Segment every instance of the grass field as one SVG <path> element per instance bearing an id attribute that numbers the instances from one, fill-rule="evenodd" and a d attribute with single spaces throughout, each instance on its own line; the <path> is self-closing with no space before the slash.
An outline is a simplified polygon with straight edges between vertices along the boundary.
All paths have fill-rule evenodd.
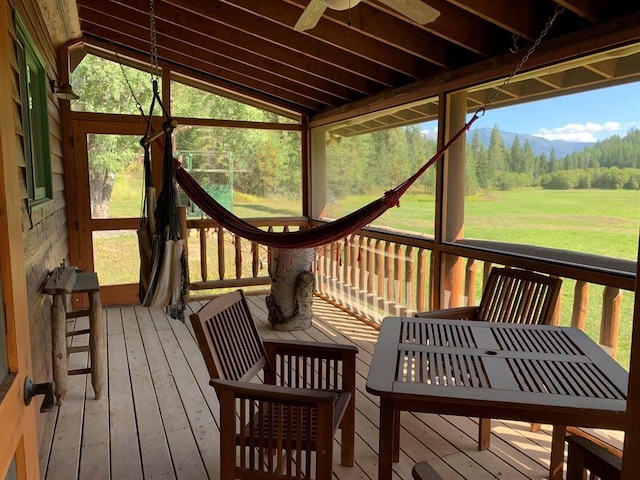
<path id="1" fill-rule="evenodd" d="M 541 246 L 593 254 L 636 261 L 637 257 L 640 219 L 640 192 L 625 190 L 578 190 L 556 191 L 528 189 L 513 191 L 494 191 L 465 198 L 465 237 Z M 139 265 L 135 232 L 113 232 L 108 234 L 96 234 L 94 239 L 95 267 L 104 285 L 137 282 Z M 424 234 L 433 234 L 435 204 L 432 196 L 408 194 L 401 199 L 401 207 L 388 210 L 375 224 Z M 140 175 L 131 172 L 126 175 L 118 175 L 109 211 L 111 217 L 139 217 L 142 198 L 142 184 Z M 237 194 L 234 205 L 234 213 L 242 217 L 297 216 L 301 214 L 300 202 L 280 199 L 263 200 Z M 633 295 L 626 291 L 623 298 L 620 332 L 619 359 L 621 364 L 628 366 L 630 344 Z M 599 338 L 602 287 L 591 285 L 586 331 L 594 338 Z M 341 200 L 339 205 L 332 205 L 327 212 L 329 216 L 337 218 L 371 201 L 374 197 L 356 196 Z M 562 317 L 567 324 L 571 316 L 574 281 L 564 280 L 563 287 Z"/>

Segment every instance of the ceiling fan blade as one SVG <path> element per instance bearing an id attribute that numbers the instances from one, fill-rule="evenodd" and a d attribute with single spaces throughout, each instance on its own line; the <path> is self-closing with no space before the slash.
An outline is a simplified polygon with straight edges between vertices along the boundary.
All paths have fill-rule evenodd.
<path id="1" fill-rule="evenodd" d="M 433 22 L 439 17 L 440 13 L 438 10 L 420 0 L 378 0 L 382 3 L 404 15 L 419 24 L 425 24 Z"/>
<path id="2" fill-rule="evenodd" d="M 311 0 L 307 7 L 305 9 L 295 25 L 293 29 L 300 32 L 314 28 L 327 7 L 326 3 L 322 0 Z"/>

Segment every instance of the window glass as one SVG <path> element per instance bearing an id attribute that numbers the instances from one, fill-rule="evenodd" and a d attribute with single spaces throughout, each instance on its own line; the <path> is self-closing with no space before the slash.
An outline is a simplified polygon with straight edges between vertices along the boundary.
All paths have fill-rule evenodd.
<path id="1" fill-rule="evenodd" d="M 92 218 L 124 218 L 139 217 L 141 213 L 143 192 L 143 150 L 140 144 L 140 136 L 134 136 L 103 134 L 88 134 L 87 139 L 87 145 L 89 164 L 89 182 Z"/>
<path id="2" fill-rule="evenodd" d="M 465 199 L 465 237 L 553 248 L 631 260 L 637 259 L 640 203 L 640 83 L 629 84 L 491 110 L 475 123 L 467 137 L 467 195 Z"/>
<path id="3" fill-rule="evenodd" d="M 175 81 L 171 85 L 172 99 L 171 103 L 172 115 L 178 117 L 202 118 L 245 121 L 287 123 L 299 123 L 299 121 L 222 96 Z"/>
<path id="4" fill-rule="evenodd" d="M 391 128 L 350 136 L 343 136 L 330 132 L 326 137 L 327 191 L 327 198 L 325 214 L 328 218 L 339 218 L 384 195 L 386 191 L 394 188 L 411 176 L 436 153 L 435 122 L 426 123 Z M 374 221 L 373 225 L 386 227 L 423 234 L 434 234 L 435 194 L 435 165 L 426 171 L 400 199 L 400 208 L 392 207 Z"/>
<path id="5" fill-rule="evenodd" d="M 301 145 L 299 132 L 271 130 L 206 127 L 199 127 L 180 125 L 175 130 L 174 153 L 182 162 L 185 167 L 204 189 L 219 202 L 239 217 L 300 216 L 302 211 L 301 193 L 302 185 Z M 201 212 L 193 205 L 189 210 L 189 216 L 198 216 Z M 189 201 L 181 191 L 181 204 L 186 205 Z"/>
<path id="6" fill-rule="evenodd" d="M 36 205 L 41 202 L 52 198 L 51 165 L 49 144 L 47 79 L 43 64 L 22 22 L 17 18 L 16 26 L 17 40 L 17 57 L 20 76 L 21 118 L 23 137 L 23 149 L 25 160 L 27 188 L 31 205 Z"/>
<path id="7" fill-rule="evenodd" d="M 93 242 L 94 268 L 100 280 L 100 286 L 138 283 L 140 271 L 140 258 L 137 232 L 127 230 L 114 230 L 112 231 L 96 231 L 92 232 Z"/>
<path id="8" fill-rule="evenodd" d="M 103 58 L 87 53 L 71 75 L 71 83 L 75 92 L 81 97 L 71 102 L 72 111 L 82 111 L 100 113 L 125 114 L 141 115 L 136 102 L 139 102 L 145 114 L 149 114 L 148 109 L 151 104 L 153 89 L 150 74 L 146 72 Z M 161 115 L 161 108 L 155 108 L 154 114 Z M 161 82 L 158 82 L 158 88 L 161 89 Z"/>

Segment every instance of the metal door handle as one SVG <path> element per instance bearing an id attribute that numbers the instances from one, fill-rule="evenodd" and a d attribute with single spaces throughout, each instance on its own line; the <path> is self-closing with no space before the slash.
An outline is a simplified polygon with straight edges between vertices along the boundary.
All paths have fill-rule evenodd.
<path id="1" fill-rule="evenodd" d="M 39 395 L 45 395 L 45 397 L 39 412 L 44 413 L 52 410 L 54 403 L 54 383 L 50 382 L 34 384 L 30 377 L 25 378 L 24 393 L 24 400 L 25 406 L 28 406 L 31 402 L 34 396 Z"/>

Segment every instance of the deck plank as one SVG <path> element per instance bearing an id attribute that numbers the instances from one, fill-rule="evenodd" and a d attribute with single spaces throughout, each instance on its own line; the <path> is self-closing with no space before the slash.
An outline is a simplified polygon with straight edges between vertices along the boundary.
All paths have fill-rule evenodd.
<path id="1" fill-rule="evenodd" d="M 205 399 L 205 394 L 198 388 L 193 387 L 199 384 L 188 363 L 171 327 L 157 331 L 159 338 L 167 359 L 185 411 L 188 419 L 199 451 L 205 467 L 211 478 L 215 478 L 219 468 L 219 458 L 218 439 L 219 433 L 218 424 Z M 158 324 L 164 324 L 159 314 L 153 314 L 154 321 Z M 186 329 L 185 324 L 175 320 L 177 328 Z M 211 390 L 210 395 L 216 395 Z"/>
<path id="2" fill-rule="evenodd" d="M 138 321 L 134 309 L 128 309 L 122 312 L 122 321 L 127 354 L 136 419 L 144 477 L 162 480 L 175 479 L 162 417 L 158 405 L 158 397 L 162 396 L 164 392 L 154 390 L 153 384 L 145 350 L 138 325 Z"/>
<path id="3" fill-rule="evenodd" d="M 108 329 L 108 358 L 110 437 L 111 465 L 111 474 L 113 479 L 120 479 L 134 480 L 143 478 L 142 463 L 139 451 L 138 435 L 131 384 L 122 319 L 122 311 L 127 313 L 128 309 L 114 309 L 108 311 L 107 323 Z"/>
<path id="4" fill-rule="evenodd" d="M 101 401 L 95 401 L 87 375 L 70 376 L 70 392 L 64 404 L 47 417 L 41 450 L 41 462 L 46 466 L 43 479 L 101 478 L 118 480 L 162 478 L 193 479 L 217 479 L 219 475 L 219 405 L 214 391 L 209 385 L 208 374 L 188 320 L 188 314 L 199 309 L 204 301 L 191 301 L 183 322 L 169 318 L 161 308 L 117 307 L 105 309 L 108 336 L 108 394 Z M 546 478 L 550 451 L 550 428 L 546 425 L 540 432 L 530 432 L 527 423 L 494 420 L 491 449 L 483 452 L 477 451 L 477 419 L 404 412 L 401 417 L 401 448 L 400 463 L 394 463 L 394 480 L 408 480 L 415 462 L 426 460 L 447 480 L 477 480 L 490 479 L 537 480 Z M 357 358 L 356 431 L 356 465 L 352 468 L 339 465 L 340 437 L 336 436 L 334 454 L 334 477 L 338 480 L 371 480 L 377 478 L 379 398 L 366 392 L 366 381 L 378 334 L 377 330 L 352 318 L 321 299 L 314 300 L 313 328 L 294 332 L 275 332 L 269 324 L 264 297 L 249 297 L 249 304 L 263 337 L 325 342 L 354 343 L 360 350 Z"/>
<path id="5" fill-rule="evenodd" d="M 152 321 L 149 309 L 138 307 L 136 311 L 136 315 L 149 366 L 151 376 L 156 393 L 171 456 L 175 469 L 176 479 L 204 479 L 208 477 L 201 458 L 186 414 L 182 405 L 176 384 L 163 350 L 155 325 Z"/>
<path id="6" fill-rule="evenodd" d="M 81 448 L 81 437 L 85 400 L 85 392 L 87 380 L 85 375 L 70 375 L 67 382 L 67 392 L 62 403 L 62 408 L 57 409 L 57 417 L 55 425 L 55 433 L 51 449 L 47 471 L 47 478 L 53 480 L 65 480 L 77 477 L 79 469 Z M 86 368 L 88 360 L 88 355 L 85 351 L 69 355 L 68 369 Z M 78 346 L 87 344 L 83 336 L 73 337 L 71 346 Z M 78 329 L 85 327 L 80 318 L 68 323 L 68 327 L 71 331 L 78 323 Z"/>

